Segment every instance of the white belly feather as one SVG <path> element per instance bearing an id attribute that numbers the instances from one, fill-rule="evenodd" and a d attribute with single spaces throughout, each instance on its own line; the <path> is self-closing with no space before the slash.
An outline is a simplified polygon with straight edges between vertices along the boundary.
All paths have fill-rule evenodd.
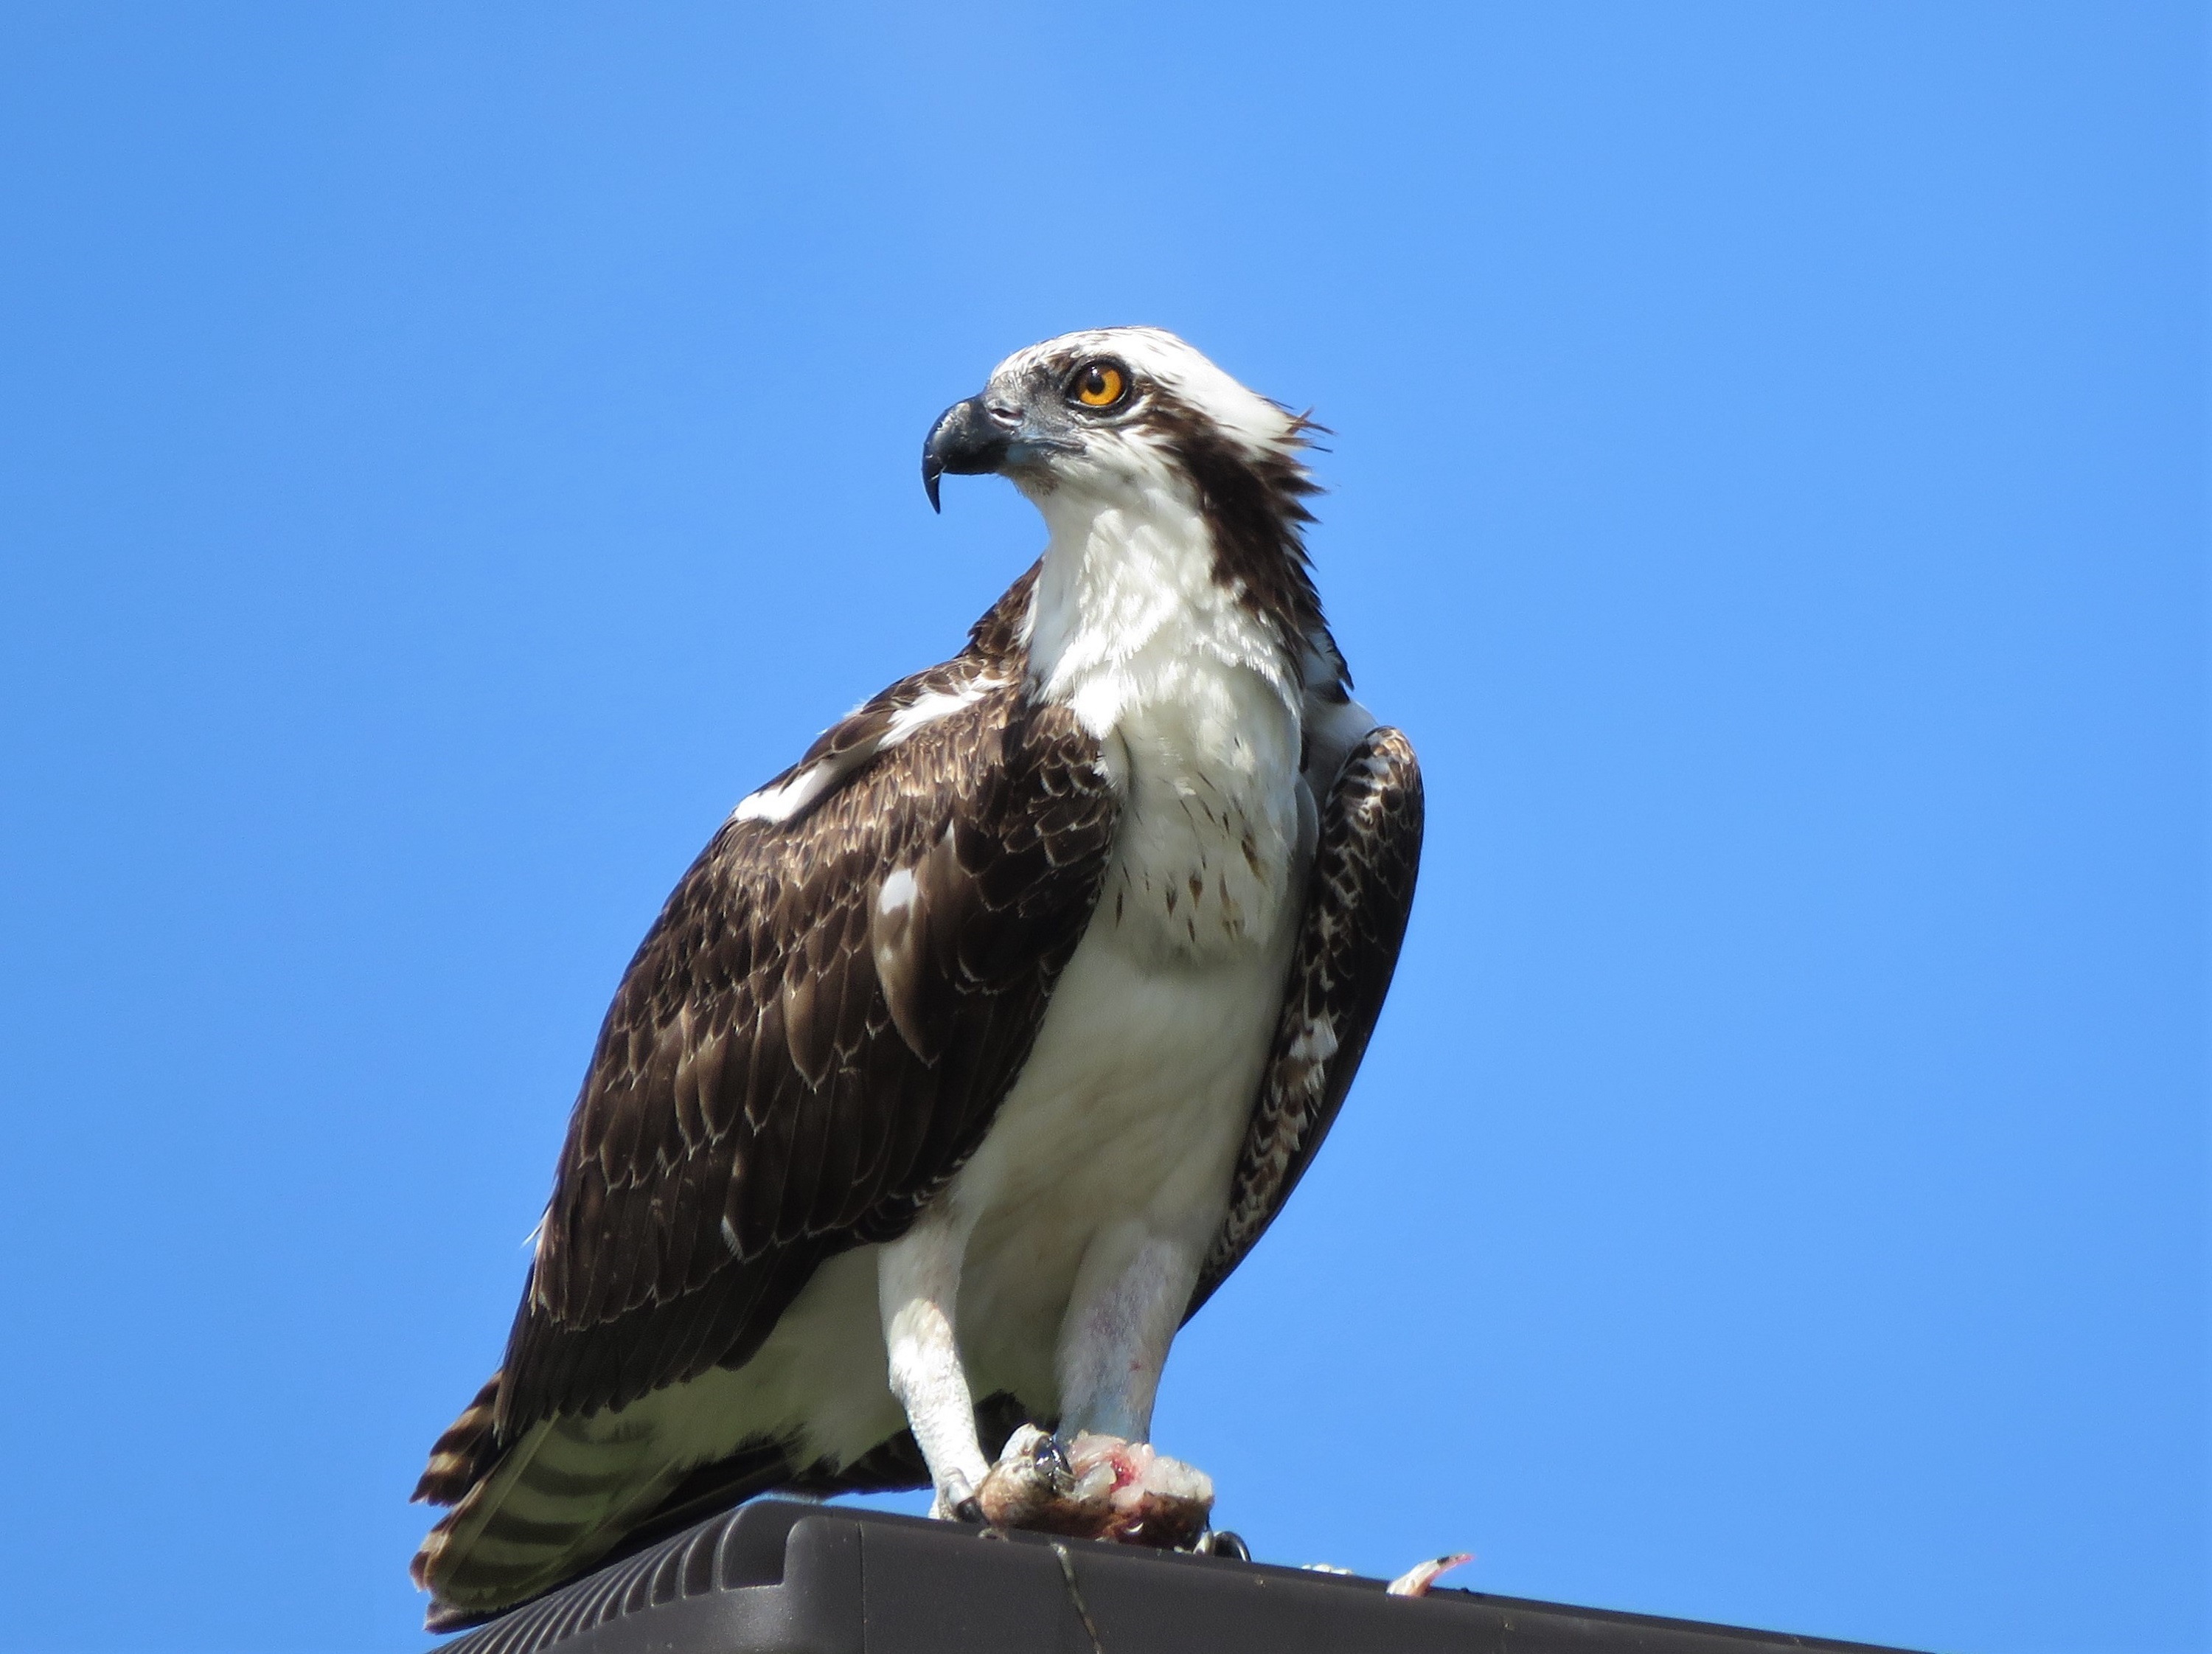
<path id="1" fill-rule="evenodd" d="M 1219 1224 L 1280 1002 L 1307 848 L 1301 842 L 1295 727 L 1271 692 L 1254 678 L 1218 750 L 1196 762 L 1173 750 L 1190 732 L 1133 717 L 1120 731 L 1130 764 L 1115 863 L 1090 927 L 1056 989 L 1036 1048 L 983 1145 L 951 1191 L 976 1215 L 960 1286 L 960 1332 L 977 1395 L 1009 1388 L 1042 1409 L 1053 1400 L 1053 1352 L 1078 1271 L 1097 1237 L 1125 1225 L 1202 1253 Z"/>
<path id="2" fill-rule="evenodd" d="M 1120 1260 L 1091 1254 L 1164 1239 L 1196 1262 L 1218 1229 L 1282 995 L 1312 835 L 1313 809 L 1300 778 L 1299 691 L 1284 675 L 1275 640 L 1212 576 L 1211 546 L 1194 526 L 1166 514 L 1084 516 L 1081 502 L 1065 502 L 1089 527 L 1091 556 L 1045 560 L 1036 604 L 1031 659 L 1045 697 L 1066 702 L 1098 737 L 1123 797 L 1114 860 L 1086 934 L 1056 988 L 1036 1048 L 985 1142 L 948 1192 L 975 1216 L 960 1281 L 959 1337 L 976 1396 L 1009 1388 L 1039 1412 L 1057 1410 L 1054 1350 L 1079 1271 L 1113 1271 Z"/>

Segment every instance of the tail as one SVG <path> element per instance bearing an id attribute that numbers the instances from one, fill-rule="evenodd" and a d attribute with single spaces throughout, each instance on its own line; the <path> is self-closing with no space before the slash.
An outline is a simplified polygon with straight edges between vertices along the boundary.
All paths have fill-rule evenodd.
<path id="1" fill-rule="evenodd" d="M 495 1426 L 496 1399 L 503 1374 L 495 1371 L 461 1414 L 434 1442 L 428 1463 L 410 1498 L 410 1502 L 455 1505 L 495 1468 L 501 1454 Z M 417 1584 L 423 1584 L 424 1555 L 419 1553 L 411 1568 Z"/>
<path id="2" fill-rule="evenodd" d="M 428 1533 L 410 1566 L 416 1584 L 433 1594 L 425 1628 L 440 1633 L 477 1624 L 550 1591 L 594 1566 L 619 1558 L 755 1495 L 784 1489 L 818 1496 L 927 1487 L 929 1472 L 910 1432 L 902 1429 L 849 1462 L 799 1462 L 790 1444 L 757 1439 L 719 1459 L 701 1464 L 676 1446 L 687 1434 L 672 1413 L 682 1386 L 658 1392 L 622 1409 L 546 1420 L 502 1444 L 494 1419 L 501 1377 L 495 1373 L 435 1444 L 414 1498 L 453 1507 Z M 978 1433 L 990 1456 L 1028 1415 L 1017 1398 L 1002 1391 L 977 1405 Z"/>
<path id="3" fill-rule="evenodd" d="M 481 1501 L 477 1499 L 506 1456 L 495 1427 L 496 1404 L 502 1373 L 495 1371 L 461 1414 L 434 1441 L 426 1466 L 410 1497 L 410 1501 L 454 1507 L 432 1528 L 410 1563 L 410 1574 L 418 1588 L 434 1593 L 426 1627 L 434 1630 L 453 1628 L 441 1619 L 448 1608 L 441 1588 L 459 1559 L 452 1554 L 457 1532 Z"/>
<path id="4" fill-rule="evenodd" d="M 475 1624 L 545 1593 L 664 1528 L 652 1519 L 678 1493 L 694 1504 L 701 1481 L 675 1446 L 684 1432 L 665 1428 L 664 1390 L 622 1409 L 541 1421 L 510 1442 L 501 1442 L 494 1418 L 501 1377 L 495 1374 L 435 1444 L 413 1498 L 453 1506 L 425 1537 L 410 1567 L 415 1583 L 432 1594 L 425 1628 L 445 1632 Z M 718 1510 L 792 1481 L 791 1467 L 781 1445 L 761 1443 L 719 1462 L 711 1491 Z"/>

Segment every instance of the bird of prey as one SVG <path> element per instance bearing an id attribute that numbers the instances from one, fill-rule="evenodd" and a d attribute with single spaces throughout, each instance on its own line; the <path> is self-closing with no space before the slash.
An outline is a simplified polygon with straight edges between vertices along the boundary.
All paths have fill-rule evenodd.
<path id="1" fill-rule="evenodd" d="M 1389 987 L 1414 890 L 1424 799 L 1412 747 L 1358 702 L 1309 571 L 1307 420 L 1251 392 L 1171 333 L 1133 326 L 1070 334 L 1016 353 L 932 427 L 921 469 L 933 507 L 944 474 L 1001 474 L 1041 510 L 1048 541 L 950 660 L 899 681 L 825 732 L 792 767 L 741 801 L 675 889 L 620 982 L 574 1108 L 501 1366 L 434 1446 L 416 1497 L 451 1506 L 414 1559 L 433 1630 L 474 1623 L 752 1494 L 933 1487 L 939 1517 L 1170 1546 L 1199 1540 L 1213 1497 L 1204 1475 L 1149 1446 L 1154 1398 L 1172 1337 L 1252 1248 L 1301 1177 L 1346 1093 Z"/>

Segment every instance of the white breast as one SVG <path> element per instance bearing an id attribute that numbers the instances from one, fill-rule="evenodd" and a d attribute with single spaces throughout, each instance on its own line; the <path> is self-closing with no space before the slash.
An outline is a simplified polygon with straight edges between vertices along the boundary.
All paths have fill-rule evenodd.
<path id="1" fill-rule="evenodd" d="M 1297 693 L 1266 629 L 1212 579 L 1211 545 L 1194 513 L 1108 508 L 1091 517 L 1083 556 L 1066 556 L 1058 533 L 1039 581 L 1030 648 L 1038 693 L 1069 705 L 1099 738 L 1122 799 L 1115 856 L 1090 927 L 1059 984 L 1031 1056 L 986 1140 L 951 1191 L 976 1217 L 960 1291 L 962 1336 L 979 1395 L 1005 1386 L 1042 1402 L 1051 1396 L 1053 1347 L 1077 1272 L 1094 1237 L 1132 1220 L 1201 1255 L 1218 1225 L 1279 1005 L 1310 843 L 1311 802 L 1303 797 Z"/>
<path id="2" fill-rule="evenodd" d="M 1214 579 L 1212 543 L 1196 512 L 1167 491 L 1083 513 L 1081 538 L 1064 545 L 1059 523 L 1036 588 L 1030 639 L 1031 671 L 1040 697 L 1067 704 L 1100 740 L 1123 798 L 1115 859 L 1098 911 L 1131 949 L 1224 958 L 1268 945 L 1288 904 L 1291 875 L 1299 859 L 1300 693 L 1268 629 Z"/>
<path id="3" fill-rule="evenodd" d="M 1292 876 L 1300 860 L 1297 725 L 1270 686 L 1253 672 L 1194 654 L 1141 661 L 1129 677 L 1132 693 L 1109 730 L 1108 751 L 1123 795 L 1115 856 L 1097 910 L 1093 930 L 1154 970 L 1211 963 L 1231 970 L 1245 956 L 1267 952 L 1288 920 Z"/>

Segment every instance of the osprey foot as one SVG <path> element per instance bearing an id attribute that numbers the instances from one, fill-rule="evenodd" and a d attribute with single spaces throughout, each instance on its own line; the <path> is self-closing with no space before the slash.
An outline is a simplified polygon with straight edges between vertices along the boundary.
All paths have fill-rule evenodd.
<path id="1" fill-rule="evenodd" d="M 991 1525 L 1146 1545 L 1161 1548 L 1188 1548 L 1204 1530 L 1214 1500 L 1211 1479 L 1192 1467 L 1157 1453 L 1149 1444 L 1084 1432 L 1065 1445 L 1039 1427 L 1027 1424 L 1015 1432 L 975 1494 L 983 1517 Z"/>
<path id="2" fill-rule="evenodd" d="M 986 1521 L 975 1495 L 975 1488 L 968 1478 L 957 1469 L 948 1469 L 938 1482 L 930 1513 L 934 1518 L 978 1524 Z"/>

